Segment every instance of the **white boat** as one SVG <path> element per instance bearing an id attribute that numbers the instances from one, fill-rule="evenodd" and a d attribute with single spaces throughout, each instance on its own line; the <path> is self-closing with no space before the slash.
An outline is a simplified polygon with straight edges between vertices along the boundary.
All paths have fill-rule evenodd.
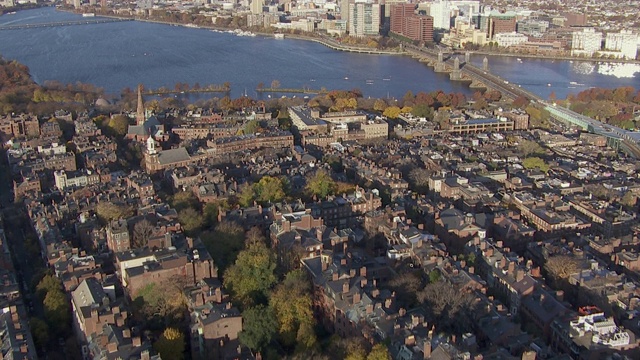
<path id="1" fill-rule="evenodd" d="M 383 81 L 389 81 L 392 79 L 388 78 L 383 78 Z"/>
<path id="2" fill-rule="evenodd" d="M 14 15 L 17 13 L 14 11 L 12 12 L 8 12 L 7 15 Z"/>
<path id="3" fill-rule="evenodd" d="M 349 80 L 349 78 L 348 77 L 344 77 L 345 80 Z"/>
<path id="4" fill-rule="evenodd" d="M 276 33 L 275 35 L 274 33 L 274 38 L 277 39 L 284 39 L 285 37 L 286 36 L 282 33 Z"/>
<path id="5" fill-rule="evenodd" d="M 94 17 L 96 16 L 95 13 L 83 13 L 82 16 L 85 17 Z"/>
<path id="6" fill-rule="evenodd" d="M 515 59 L 520 63 L 522 63 L 522 59 L 520 58 Z"/>
<path id="7" fill-rule="evenodd" d="M 549 87 L 551 87 L 551 84 L 549 83 L 546 85 Z"/>

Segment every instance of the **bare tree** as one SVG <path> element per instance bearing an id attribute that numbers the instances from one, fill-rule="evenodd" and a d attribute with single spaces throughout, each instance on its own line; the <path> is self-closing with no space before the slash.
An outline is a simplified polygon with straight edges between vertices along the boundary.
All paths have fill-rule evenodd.
<path id="1" fill-rule="evenodd" d="M 578 271 L 579 264 L 578 260 L 574 257 L 565 255 L 556 256 L 550 257 L 547 261 L 544 266 L 549 275 L 557 279 L 567 279 L 572 274 Z"/>
<path id="2" fill-rule="evenodd" d="M 424 304 L 424 308 L 428 310 L 435 321 L 440 327 L 461 333 L 468 331 L 470 327 L 469 318 L 469 314 L 473 307 L 475 298 L 473 294 L 462 291 L 443 281 L 440 281 L 426 285 L 424 289 L 418 293 L 418 300 Z"/>
<path id="3" fill-rule="evenodd" d="M 144 220 L 138 222 L 134 225 L 133 234 L 133 241 L 132 246 L 135 248 L 141 248 L 147 246 L 150 238 L 153 232 L 153 227 L 151 223 L 146 219 L 142 219 Z"/>

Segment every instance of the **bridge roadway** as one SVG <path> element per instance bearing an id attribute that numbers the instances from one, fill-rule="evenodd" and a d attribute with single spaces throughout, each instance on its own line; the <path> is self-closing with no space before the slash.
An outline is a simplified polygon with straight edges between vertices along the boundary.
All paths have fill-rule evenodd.
<path id="1" fill-rule="evenodd" d="M 585 131 L 606 137 L 608 145 L 613 148 L 621 150 L 635 158 L 640 159 L 640 132 L 633 132 L 614 126 L 603 123 L 599 121 L 577 113 L 569 109 L 557 106 L 546 101 L 540 97 L 518 86 L 509 83 L 503 79 L 473 65 L 468 63 L 460 62 L 460 68 L 462 75 L 472 80 L 485 84 L 487 88 L 499 91 L 505 96 L 514 99 L 521 96 L 532 102 L 540 104 L 555 119 L 581 127 Z M 420 48 L 413 46 L 406 46 L 407 52 L 410 54 L 421 57 L 425 57 L 435 63 L 438 58 L 438 52 L 435 50 Z M 454 57 L 461 55 L 453 53 L 445 62 L 453 70 Z"/>
<path id="2" fill-rule="evenodd" d="M 102 18 L 98 19 L 92 19 L 69 21 L 44 23 L 22 24 L 6 25 L 0 26 L 0 30 L 17 30 L 22 29 L 41 28 L 50 27 L 71 26 L 78 25 L 97 24 L 119 22 L 129 21 L 133 21 L 133 19 L 109 18 Z"/>

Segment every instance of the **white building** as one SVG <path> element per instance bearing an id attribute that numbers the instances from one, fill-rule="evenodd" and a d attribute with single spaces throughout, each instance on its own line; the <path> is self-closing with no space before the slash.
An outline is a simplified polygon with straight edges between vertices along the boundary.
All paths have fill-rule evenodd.
<path id="1" fill-rule="evenodd" d="M 358 37 L 369 36 L 375 36 L 379 34 L 381 16 L 380 5 L 376 3 L 366 2 L 357 2 L 353 3 L 349 2 L 349 18 L 348 23 L 349 35 Z"/>
<path id="2" fill-rule="evenodd" d="M 586 336 L 590 336 L 592 343 L 611 347 L 624 346 L 630 344 L 630 337 L 627 331 L 619 328 L 611 317 L 606 317 L 603 311 L 593 307 L 589 312 L 581 315 L 576 319 L 570 322 L 571 331 L 571 335 L 575 338 Z"/>
<path id="3" fill-rule="evenodd" d="M 499 33 L 494 36 L 494 39 L 500 47 L 507 47 L 524 43 L 528 41 L 528 37 L 526 35 L 513 32 L 511 33 Z"/>
<path id="4" fill-rule="evenodd" d="M 620 54 L 617 57 L 629 59 L 636 59 L 637 53 L 638 35 L 633 33 L 631 30 L 622 30 L 618 33 L 607 33 L 605 40 L 605 50 L 608 52 L 617 52 Z"/>
<path id="5" fill-rule="evenodd" d="M 458 14 L 468 18 L 474 14 L 478 14 L 480 11 L 480 0 L 452 0 L 450 3 L 453 10 L 457 10 Z"/>
<path id="6" fill-rule="evenodd" d="M 251 0 L 250 7 L 251 13 L 254 14 L 260 14 L 263 12 L 264 0 Z"/>
<path id="7" fill-rule="evenodd" d="M 451 3 L 446 0 L 441 0 L 431 3 L 429 11 L 429 15 L 433 17 L 433 25 L 434 29 L 444 29 L 449 30 L 450 26 L 451 12 Z"/>
<path id="8" fill-rule="evenodd" d="M 89 171 L 85 174 L 86 173 L 68 173 L 64 170 L 54 171 L 55 184 L 58 189 L 62 191 L 67 188 L 82 187 L 89 185 L 98 183 L 100 180 L 100 176 Z"/>
<path id="9" fill-rule="evenodd" d="M 591 56 L 598 51 L 601 50 L 602 42 L 602 32 L 597 32 L 592 28 L 587 28 L 582 31 L 573 32 L 572 37 L 572 55 L 578 55 L 583 54 L 589 56 Z"/>

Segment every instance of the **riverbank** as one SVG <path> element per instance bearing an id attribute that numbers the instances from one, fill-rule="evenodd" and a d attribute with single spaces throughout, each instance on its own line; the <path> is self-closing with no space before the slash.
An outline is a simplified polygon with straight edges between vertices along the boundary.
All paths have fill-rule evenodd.
<path id="1" fill-rule="evenodd" d="M 620 59 L 589 58 L 574 57 L 570 56 L 549 56 L 528 54 L 506 53 L 500 53 L 485 51 L 469 51 L 473 55 L 481 55 L 495 57 L 523 58 L 533 59 L 548 60 L 587 62 L 596 63 L 609 63 L 640 64 L 640 60 Z"/>

